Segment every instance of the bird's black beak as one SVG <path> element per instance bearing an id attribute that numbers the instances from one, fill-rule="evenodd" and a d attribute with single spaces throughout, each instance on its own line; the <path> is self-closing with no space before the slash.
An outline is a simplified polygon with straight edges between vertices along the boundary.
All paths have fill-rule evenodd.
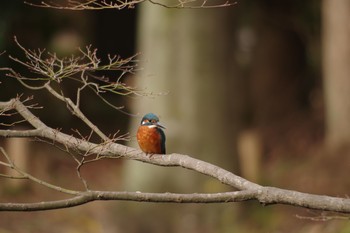
<path id="1" fill-rule="evenodd" d="M 161 128 L 166 129 L 164 126 L 159 123 L 156 123 L 157 127 Z"/>

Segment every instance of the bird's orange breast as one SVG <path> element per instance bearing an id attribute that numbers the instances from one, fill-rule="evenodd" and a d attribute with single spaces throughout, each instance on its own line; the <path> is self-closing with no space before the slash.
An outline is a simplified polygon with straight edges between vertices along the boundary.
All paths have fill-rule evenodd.
<path id="1" fill-rule="evenodd" d="M 157 154 L 161 154 L 161 136 L 155 127 L 151 128 L 147 126 L 140 126 L 137 133 L 137 140 L 140 147 L 143 152 L 148 153 Z"/>

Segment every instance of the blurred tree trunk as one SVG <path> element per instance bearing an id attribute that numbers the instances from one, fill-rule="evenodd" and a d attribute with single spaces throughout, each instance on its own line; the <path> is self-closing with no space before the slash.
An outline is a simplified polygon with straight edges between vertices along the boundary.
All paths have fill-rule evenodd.
<path id="1" fill-rule="evenodd" d="M 337 148 L 350 143 L 350 58 L 350 1 L 346 0 L 324 0 L 322 8 L 323 20 L 323 60 L 324 82 L 325 95 L 326 113 L 326 138 L 328 145 L 332 148 Z"/>
<path id="2" fill-rule="evenodd" d="M 29 140 L 26 138 L 10 138 L 6 139 L 6 149 L 8 153 L 19 168 L 26 170 L 28 169 L 29 155 Z M 22 191 L 25 187 L 26 184 L 29 184 L 20 179 L 6 179 L 5 181 L 7 182 L 9 187 L 6 187 L 12 190 L 10 192 L 14 193 Z M 9 176 L 18 176 L 17 172 L 9 168 L 6 169 Z"/>
<path id="3" fill-rule="evenodd" d="M 139 17 L 139 49 L 142 53 L 141 66 L 143 68 L 136 80 L 136 86 L 145 88 L 156 95 L 135 100 L 133 104 L 133 112 L 139 113 L 139 117 L 134 117 L 130 131 L 135 133 L 143 115 L 148 112 L 153 112 L 160 116 L 161 122 L 166 126 L 167 148 L 167 153 L 185 153 L 227 168 L 232 170 L 236 167 L 235 160 L 236 149 L 235 144 L 239 111 L 239 86 L 236 80 L 232 47 L 232 30 L 229 11 L 225 9 L 213 10 L 176 10 L 166 9 L 152 5 L 142 5 Z M 138 147 L 135 139 L 132 146 Z M 181 187 L 186 182 L 191 180 L 181 181 Z M 142 179 L 148 179 L 142 173 Z M 152 165 L 152 172 L 156 169 Z M 160 92 L 167 93 L 158 95 Z"/>
<path id="4" fill-rule="evenodd" d="M 133 112 L 139 113 L 139 117 L 135 117 L 132 121 L 130 132 L 134 135 L 142 117 L 148 111 L 159 115 L 161 122 L 167 127 L 165 131 L 167 138 L 167 153 L 183 153 L 216 164 L 232 171 L 237 171 L 236 139 L 241 109 L 240 86 L 233 54 L 233 41 L 232 8 L 203 10 L 180 10 L 168 9 L 147 4 L 143 4 L 139 9 L 139 18 L 138 43 L 139 51 L 142 52 L 141 65 L 142 69 L 135 81 L 137 87 L 146 88 L 156 94 L 160 92 L 168 94 L 163 95 L 140 98 L 133 102 Z M 160 192 L 214 192 L 226 190 L 224 186 L 211 181 L 209 177 L 204 177 L 182 169 L 162 168 L 130 161 L 125 166 L 125 186 L 127 190 L 134 190 Z M 179 221 L 188 221 L 185 215 L 174 217 L 164 221 L 178 222 L 177 227 L 173 232 L 203 232 L 205 227 L 207 232 L 218 232 L 215 226 L 211 231 L 209 226 L 212 220 L 203 225 L 203 218 L 208 218 L 207 214 L 214 215 L 218 214 L 211 205 L 211 211 L 203 211 L 204 206 L 195 206 L 197 212 L 189 223 L 179 225 Z M 167 208 L 160 213 L 154 211 L 153 216 L 175 210 L 174 205 L 171 211 Z M 157 223 L 164 227 L 170 223 Z M 138 147 L 135 139 L 132 146 Z M 166 227 L 159 231 L 164 232 Z"/>

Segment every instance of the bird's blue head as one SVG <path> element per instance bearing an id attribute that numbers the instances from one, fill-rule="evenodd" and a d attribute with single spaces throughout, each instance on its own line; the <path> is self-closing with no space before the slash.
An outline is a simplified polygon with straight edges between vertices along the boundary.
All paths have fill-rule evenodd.
<path id="1" fill-rule="evenodd" d="M 147 138 L 152 141 L 148 143 L 155 143 L 159 145 L 160 145 L 159 151 L 155 152 L 157 153 L 166 154 L 166 150 L 165 145 L 166 138 L 165 134 L 162 129 L 166 128 L 159 123 L 159 119 L 156 115 L 152 113 L 147 113 L 149 114 L 144 115 L 141 121 L 140 127 L 138 131 L 138 140 L 140 144 L 140 141 L 145 139 L 145 137 L 142 137 L 139 139 L 140 134 L 146 132 L 150 134 Z"/>
<path id="2" fill-rule="evenodd" d="M 141 125 L 146 126 L 152 126 L 161 128 L 165 128 L 165 127 L 159 124 L 159 119 L 156 115 L 152 113 L 149 113 L 145 115 L 144 116 L 141 121 Z"/>

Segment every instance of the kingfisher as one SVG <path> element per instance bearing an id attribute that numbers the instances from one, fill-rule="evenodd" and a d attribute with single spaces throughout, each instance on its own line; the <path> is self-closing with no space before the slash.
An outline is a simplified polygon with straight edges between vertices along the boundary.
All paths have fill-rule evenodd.
<path id="1" fill-rule="evenodd" d="M 147 113 L 142 119 L 140 125 L 137 132 L 137 140 L 141 150 L 147 154 L 166 154 L 166 150 L 165 145 L 166 138 L 163 130 L 161 130 L 166 128 L 159 123 L 159 119 L 156 115 L 152 113 Z"/>

